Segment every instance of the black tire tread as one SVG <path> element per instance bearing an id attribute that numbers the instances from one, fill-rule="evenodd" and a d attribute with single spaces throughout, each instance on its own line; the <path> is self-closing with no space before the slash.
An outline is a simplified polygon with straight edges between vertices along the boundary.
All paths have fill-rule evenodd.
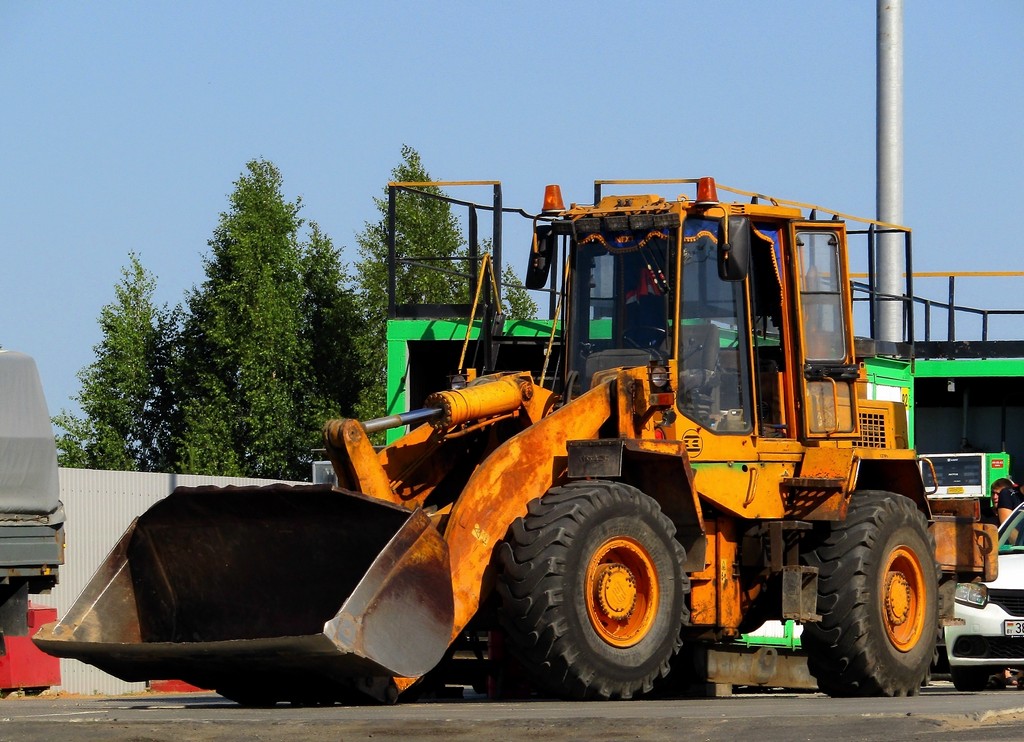
<path id="1" fill-rule="evenodd" d="M 819 568 L 818 585 L 818 612 L 823 616 L 820 622 L 806 624 L 802 636 L 802 644 L 807 653 L 809 670 L 816 679 L 821 690 L 833 696 L 916 696 L 934 652 L 935 631 L 926 631 L 922 641 L 931 643 L 924 655 L 918 667 L 898 666 L 888 660 L 876 637 L 880 627 L 874 626 L 878 598 L 871 584 L 870 570 L 884 557 L 880 543 L 890 527 L 908 526 L 919 531 L 929 552 L 922 556 L 922 567 L 927 570 L 929 562 L 934 567 L 934 538 L 928 531 L 926 518 L 908 498 L 888 492 L 864 490 L 854 492 L 846 521 L 835 524 L 826 542 L 806 557 L 808 563 Z M 935 605 L 937 593 L 937 588 L 928 599 Z"/>
<path id="2" fill-rule="evenodd" d="M 637 517 L 653 520 L 669 538 L 679 570 L 682 597 L 678 619 L 680 627 L 689 617 L 686 597 L 690 582 L 681 567 L 684 561 L 683 547 L 674 539 L 675 528 L 654 500 L 634 488 L 615 482 L 587 481 L 570 483 L 554 489 L 528 504 L 528 515 L 513 522 L 506 539 L 497 552 L 502 576 L 496 587 L 503 606 L 498 615 L 513 650 L 541 689 L 562 697 L 577 700 L 627 699 L 638 693 L 650 693 L 656 680 L 668 674 L 669 661 L 682 645 L 681 635 L 676 631 L 670 653 L 639 681 L 603 677 L 581 659 L 579 649 L 569 641 L 560 641 L 570 629 L 561 606 L 567 599 L 562 583 L 567 569 L 565 557 L 583 526 L 597 516 L 600 510 L 622 506 L 635 510 Z"/>

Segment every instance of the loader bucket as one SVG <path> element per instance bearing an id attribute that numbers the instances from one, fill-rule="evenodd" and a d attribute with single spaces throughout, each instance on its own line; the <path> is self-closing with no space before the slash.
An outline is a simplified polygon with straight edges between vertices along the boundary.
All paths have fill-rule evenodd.
<path id="1" fill-rule="evenodd" d="M 419 677 L 436 665 L 447 649 L 453 625 L 453 599 L 447 546 L 425 514 L 324 485 L 178 488 L 135 520 L 108 556 L 78 600 L 59 622 L 44 626 L 35 637 L 36 644 L 50 654 L 82 660 L 127 681 L 178 678 L 206 688 L 237 687 L 255 678 L 292 678 L 366 688 L 387 676 Z"/>

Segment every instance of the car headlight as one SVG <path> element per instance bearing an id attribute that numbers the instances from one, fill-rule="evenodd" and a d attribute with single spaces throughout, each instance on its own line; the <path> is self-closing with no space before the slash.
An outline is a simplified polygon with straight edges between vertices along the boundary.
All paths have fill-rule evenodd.
<path id="1" fill-rule="evenodd" d="M 986 605 L 988 601 L 988 589 L 986 585 L 981 583 L 958 583 L 955 590 L 955 601 L 962 604 L 975 607 L 982 607 Z"/>

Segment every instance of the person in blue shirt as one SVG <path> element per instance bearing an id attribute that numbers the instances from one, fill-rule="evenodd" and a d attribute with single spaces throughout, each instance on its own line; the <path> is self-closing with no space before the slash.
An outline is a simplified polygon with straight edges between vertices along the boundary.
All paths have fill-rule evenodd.
<path id="1" fill-rule="evenodd" d="M 1019 486 L 1009 478 L 1000 478 L 992 484 L 993 505 L 999 518 L 999 523 L 1004 522 L 1016 508 L 1024 501 L 1024 497 Z"/>

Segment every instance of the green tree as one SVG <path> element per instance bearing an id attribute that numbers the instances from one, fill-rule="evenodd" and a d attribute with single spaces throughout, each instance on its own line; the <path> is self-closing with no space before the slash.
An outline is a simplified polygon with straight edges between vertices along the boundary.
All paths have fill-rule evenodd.
<path id="1" fill-rule="evenodd" d="M 355 321 L 354 302 L 340 284 L 344 277 L 331 241 L 313 224 L 308 242 L 299 241 L 301 198 L 289 203 L 282 195 L 282 175 L 272 163 L 254 159 L 236 183 L 228 211 L 222 214 L 209 244 L 213 254 L 205 260 L 206 281 L 190 293 L 175 380 L 182 401 L 178 467 L 186 472 L 277 478 L 307 479 L 312 448 L 319 446 L 324 418 L 352 405 L 357 392 L 351 380 L 355 375 L 348 343 L 343 336 Z"/>
<path id="2" fill-rule="evenodd" d="M 357 239 L 359 258 L 356 264 L 356 288 L 362 299 L 363 323 L 357 341 L 357 349 L 362 369 L 363 392 L 357 408 L 358 416 L 364 419 L 382 416 L 386 409 L 385 397 L 387 378 L 386 339 L 388 296 L 387 187 L 383 197 L 373 199 L 382 217 L 378 222 L 367 223 Z M 465 244 L 459 225 L 447 202 L 400 191 L 396 198 L 396 252 L 407 258 L 456 258 L 466 256 Z M 396 268 L 396 303 L 435 304 L 467 302 L 469 298 L 466 283 L 451 280 L 442 273 L 404 264 Z M 431 180 L 417 151 L 407 145 L 402 147 L 402 162 L 391 171 L 392 182 L 425 182 Z M 466 270 L 466 266 L 459 261 L 441 264 L 451 270 Z M 437 187 L 426 187 L 421 190 L 437 195 L 443 194 Z"/>
<path id="3" fill-rule="evenodd" d="M 302 242 L 301 201 L 289 202 L 281 195 L 282 177 L 273 163 L 254 159 L 240 177 L 210 241 L 211 255 L 203 260 L 207 280 L 187 294 L 185 307 L 171 311 L 153 306 L 154 279 L 134 255 L 115 289 L 116 301 L 102 309 L 100 317 L 103 339 L 95 348 L 96 360 L 80 372 L 82 416 L 64 411 L 53 420 L 62 430 L 57 440 L 62 466 L 307 479 L 313 449 L 322 445 L 321 430 L 327 418 L 353 412 L 361 388 L 352 336 L 361 319 L 338 252 L 314 222 Z"/>
<path id="4" fill-rule="evenodd" d="M 343 415 L 353 417 L 361 389 L 354 333 L 362 322 L 353 291 L 347 287 L 352 280 L 343 268 L 339 252 L 328 238 L 314 221 L 310 226 L 310 235 L 302 250 L 302 275 L 304 294 L 301 306 L 304 341 L 310 350 L 308 398 L 304 408 L 306 412 L 305 424 L 308 429 L 320 431 L 325 420 Z"/>
<path id="5" fill-rule="evenodd" d="M 447 304 L 468 303 L 472 298 L 468 280 L 452 279 L 450 272 L 469 273 L 467 244 L 458 221 L 448 202 L 399 190 L 396 196 L 396 253 L 409 261 L 425 261 L 437 271 L 403 262 L 396 267 L 396 304 Z M 381 218 L 366 225 L 357 238 L 359 258 L 356 264 L 355 286 L 362 300 L 363 322 L 356 343 L 362 370 L 363 393 L 357 407 L 358 416 L 366 420 L 386 413 L 387 360 L 386 343 L 388 297 L 387 191 L 385 187 L 384 196 L 373 199 Z M 504 304 L 508 318 L 527 318 L 536 316 L 537 307 L 510 267 L 503 269 Z M 392 182 L 430 182 L 431 178 L 416 150 L 406 144 L 401 151 L 402 161 L 391 172 Z M 433 195 L 445 195 L 438 187 L 429 186 L 417 189 Z M 489 251 L 490 241 L 485 239 L 480 246 L 482 252 Z"/>
<path id="6" fill-rule="evenodd" d="M 99 322 L 103 339 L 94 347 L 95 360 L 78 373 L 82 389 L 75 398 L 83 412 L 82 418 L 64 410 L 53 420 L 62 431 L 57 438 L 60 465 L 87 468 L 151 471 L 164 469 L 174 456 L 170 432 L 173 413 L 172 391 L 167 384 L 167 374 L 176 328 L 176 314 L 152 303 L 157 281 L 142 265 L 137 255 L 133 253 L 128 266 L 122 269 L 122 279 L 115 287 L 115 300 L 101 309 Z"/>
<path id="7" fill-rule="evenodd" d="M 506 263 L 502 272 L 502 298 L 504 307 L 509 319 L 532 319 L 537 317 L 538 307 L 519 278 L 510 264 Z"/>

